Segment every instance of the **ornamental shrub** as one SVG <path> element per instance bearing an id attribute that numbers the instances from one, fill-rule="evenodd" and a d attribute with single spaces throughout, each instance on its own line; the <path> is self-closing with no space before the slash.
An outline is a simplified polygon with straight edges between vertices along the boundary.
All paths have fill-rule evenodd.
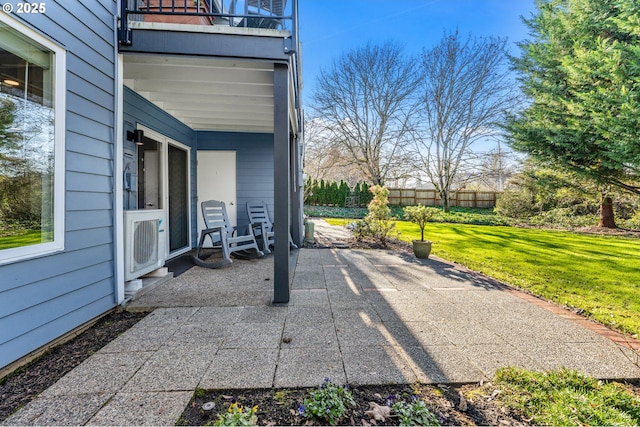
<path id="1" fill-rule="evenodd" d="M 353 232 L 356 239 L 361 241 L 365 238 L 370 237 L 379 242 L 382 246 L 386 246 L 389 238 L 397 235 L 395 228 L 395 222 L 391 222 L 391 210 L 388 205 L 388 199 L 389 191 L 386 187 L 380 186 L 373 186 L 368 189 L 374 195 L 368 206 L 368 213 L 364 219 L 356 222 Z"/>

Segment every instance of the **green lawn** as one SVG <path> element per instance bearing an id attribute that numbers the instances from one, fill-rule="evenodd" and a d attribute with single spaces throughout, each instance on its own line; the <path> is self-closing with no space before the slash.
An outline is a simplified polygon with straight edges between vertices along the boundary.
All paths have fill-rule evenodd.
<path id="1" fill-rule="evenodd" d="M 429 223 L 425 229 L 425 238 L 434 241 L 432 253 L 436 255 L 505 282 L 528 290 L 535 294 L 562 304 L 584 310 L 584 314 L 605 324 L 636 336 L 640 335 L 640 239 L 620 237 L 581 234 L 569 232 L 499 226 L 485 226 L 461 224 Z M 419 239 L 421 234 L 417 225 L 397 220 L 396 225 L 403 240 Z M 338 225 L 345 224 L 343 218 L 328 222 Z"/>
<path id="2" fill-rule="evenodd" d="M 496 385 L 502 391 L 496 399 L 512 410 L 521 414 L 530 419 L 533 425 L 573 426 L 582 425 L 603 425 L 636 426 L 640 423 L 640 399 L 627 388 L 620 384 L 600 381 L 571 370 L 563 369 L 545 372 L 528 371 L 518 368 L 500 368 L 496 374 Z"/>
<path id="3" fill-rule="evenodd" d="M 25 231 L 16 232 L 9 235 L 4 235 L 0 234 L 0 250 L 36 244 L 43 243 L 43 236 L 46 241 L 52 241 L 51 237 L 51 233 L 45 233 L 45 235 L 39 230 L 23 230 Z"/>

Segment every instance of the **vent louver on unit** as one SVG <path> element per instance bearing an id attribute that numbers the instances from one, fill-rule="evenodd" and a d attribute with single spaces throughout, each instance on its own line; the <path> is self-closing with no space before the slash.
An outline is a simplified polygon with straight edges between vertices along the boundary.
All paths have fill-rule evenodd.
<path id="1" fill-rule="evenodd" d="M 132 266 L 132 270 L 139 270 L 158 261 L 158 220 L 145 220 L 143 221 L 134 222 L 133 249 L 133 257 L 134 263 Z"/>
<path id="2" fill-rule="evenodd" d="M 155 210 L 151 211 L 142 210 L 140 211 L 125 211 L 125 281 L 132 280 L 163 266 L 164 260 L 160 236 L 162 232 L 163 212 Z"/>

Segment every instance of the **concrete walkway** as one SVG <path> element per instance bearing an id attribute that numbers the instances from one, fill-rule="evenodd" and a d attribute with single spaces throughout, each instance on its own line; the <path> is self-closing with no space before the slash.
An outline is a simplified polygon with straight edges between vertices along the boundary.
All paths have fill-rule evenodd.
<path id="1" fill-rule="evenodd" d="M 553 312 L 527 301 L 498 283 L 436 259 L 421 261 L 389 251 L 334 249 L 304 249 L 295 251 L 291 262 L 296 262 L 290 304 L 284 308 L 268 305 L 273 273 L 272 257 L 249 261 L 236 261 L 228 269 L 210 270 L 195 267 L 131 303 L 131 307 L 159 307 L 155 311 L 83 363 L 8 420 L 4 424 L 49 425 L 173 425 L 198 387 L 208 389 L 316 386 L 326 377 L 337 383 L 366 384 L 405 383 L 466 383 L 489 379 L 500 366 L 515 365 L 531 369 L 574 368 L 599 378 L 640 378 L 637 354 L 575 321 L 579 317 L 560 311 Z"/>

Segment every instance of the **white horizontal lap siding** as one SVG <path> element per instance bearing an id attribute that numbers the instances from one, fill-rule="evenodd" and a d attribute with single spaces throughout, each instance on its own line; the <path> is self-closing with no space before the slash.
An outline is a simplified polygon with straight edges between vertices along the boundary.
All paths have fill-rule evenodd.
<path id="1" fill-rule="evenodd" d="M 117 3 L 112 0 L 48 0 L 45 13 L 18 16 L 26 24 L 66 49 L 67 68 L 66 72 L 65 191 L 65 247 L 63 252 L 0 266 L 0 334 L 0 368 L 7 365 L 110 309 L 115 305 L 113 207 L 114 193 L 114 98 L 114 25 L 113 16 L 117 14 Z"/>

